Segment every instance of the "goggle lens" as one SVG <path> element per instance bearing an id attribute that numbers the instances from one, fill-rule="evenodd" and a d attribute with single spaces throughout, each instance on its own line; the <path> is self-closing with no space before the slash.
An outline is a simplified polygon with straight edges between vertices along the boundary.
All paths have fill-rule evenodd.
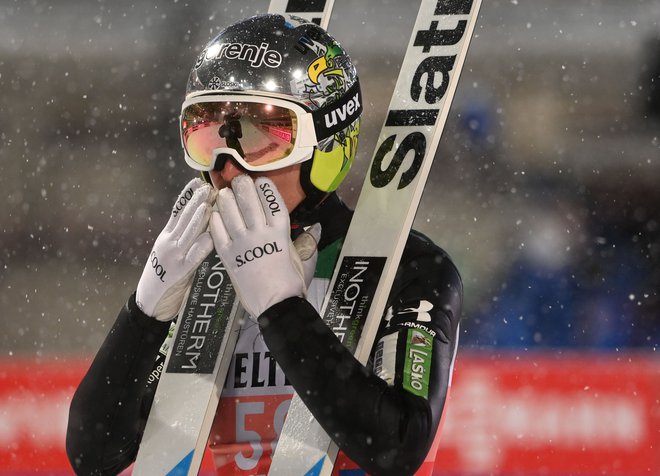
<path id="1" fill-rule="evenodd" d="M 189 105 L 182 111 L 181 124 L 183 143 L 189 157 L 195 162 L 204 167 L 210 167 L 215 160 L 214 150 L 220 148 L 234 148 L 246 162 L 254 166 L 269 164 L 285 158 L 294 150 L 298 129 L 298 121 L 295 112 L 284 107 L 268 104 L 249 102 L 226 101 L 224 102 L 202 102 Z"/>

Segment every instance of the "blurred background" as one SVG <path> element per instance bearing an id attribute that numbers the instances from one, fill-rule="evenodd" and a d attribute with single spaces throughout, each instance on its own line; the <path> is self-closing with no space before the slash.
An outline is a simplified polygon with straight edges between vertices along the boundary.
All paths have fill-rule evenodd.
<path id="1" fill-rule="evenodd" d="M 450 253 L 464 277 L 465 299 L 462 343 L 437 471 L 459 474 L 660 474 L 660 368 L 658 359 L 660 295 L 660 0 L 484 0 L 468 57 L 415 224 Z M 267 0 L 133 2 L 129 1 L 0 0 L 0 186 L 5 204 L 0 211 L 0 474 L 70 474 L 62 450 L 68 398 L 128 296 L 135 288 L 151 245 L 165 222 L 175 195 L 193 174 L 183 161 L 177 122 L 189 69 L 206 42 L 230 22 L 268 9 Z M 365 110 L 357 163 L 340 192 L 345 201 L 354 205 L 376 141 L 416 15 L 417 2 L 398 0 L 336 0 L 330 28 L 359 67 Z"/>

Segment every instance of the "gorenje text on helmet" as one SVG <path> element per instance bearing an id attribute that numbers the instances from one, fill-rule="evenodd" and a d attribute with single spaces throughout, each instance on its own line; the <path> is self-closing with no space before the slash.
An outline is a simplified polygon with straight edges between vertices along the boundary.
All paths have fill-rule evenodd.
<path id="1" fill-rule="evenodd" d="M 253 44 L 241 43 L 216 43 L 210 46 L 198 60 L 195 67 L 199 67 L 204 60 L 210 60 L 224 57 L 231 60 L 234 59 L 249 62 L 252 67 L 257 68 L 264 66 L 271 68 L 276 68 L 280 66 L 282 62 L 282 55 L 277 51 L 269 49 L 270 45 L 263 42 L 258 46 Z"/>

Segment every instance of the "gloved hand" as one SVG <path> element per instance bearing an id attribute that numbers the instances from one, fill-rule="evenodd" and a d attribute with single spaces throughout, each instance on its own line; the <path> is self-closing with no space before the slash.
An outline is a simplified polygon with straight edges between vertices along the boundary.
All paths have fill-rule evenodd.
<path id="1" fill-rule="evenodd" d="M 287 298 L 295 296 L 304 297 L 309 283 L 313 277 L 317 256 L 317 244 L 320 237 L 320 225 L 314 225 L 296 240 L 299 253 L 290 238 L 289 213 L 281 196 L 272 181 L 262 177 L 253 181 L 247 174 L 233 179 L 231 188 L 219 190 L 215 208 L 210 219 L 210 230 L 216 251 L 222 260 L 243 306 L 254 320 L 271 306 Z"/>
<path id="2" fill-rule="evenodd" d="M 172 320 L 179 311 L 191 283 L 194 271 L 213 249 L 213 243 L 207 228 L 212 208 L 211 204 L 216 194 L 213 187 L 199 179 L 194 179 L 185 186 L 175 203 L 169 220 L 155 242 L 137 287 L 136 300 L 138 306 L 144 313 L 161 321 Z"/>

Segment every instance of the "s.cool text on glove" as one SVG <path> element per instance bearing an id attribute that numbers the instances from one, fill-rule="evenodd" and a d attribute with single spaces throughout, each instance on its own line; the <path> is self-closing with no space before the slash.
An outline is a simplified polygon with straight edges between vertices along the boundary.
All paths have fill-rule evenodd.
<path id="1" fill-rule="evenodd" d="M 266 182 L 262 184 L 261 183 L 260 188 L 271 212 L 272 217 L 273 216 L 280 211 L 280 207 L 276 197 L 268 182 Z"/>
<path id="2" fill-rule="evenodd" d="M 264 256 L 282 252 L 277 242 L 273 241 L 266 244 L 262 246 L 257 246 L 244 252 L 243 254 L 236 256 L 236 261 L 237 267 L 240 267 L 247 263 L 263 257 Z"/>
<path id="3" fill-rule="evenodd" d="M 192 188 L 187 189 L 179 198 L 175 204 L 172 215 L 177 216 L 179 212 L 183 209 L 193 196 L 194 192 Z"/>
<path id="4" fill-rule="evenodd" d="M 166 273 L 166 271 L 160 263 L 159 265 L 159 261 L 155 251 L 153 250 L 152 250 L 150 259 L 151 265 L 153 268 L 156 274 L 159 278 L 161 282 L 164 282 L 164 277 Z"/>

